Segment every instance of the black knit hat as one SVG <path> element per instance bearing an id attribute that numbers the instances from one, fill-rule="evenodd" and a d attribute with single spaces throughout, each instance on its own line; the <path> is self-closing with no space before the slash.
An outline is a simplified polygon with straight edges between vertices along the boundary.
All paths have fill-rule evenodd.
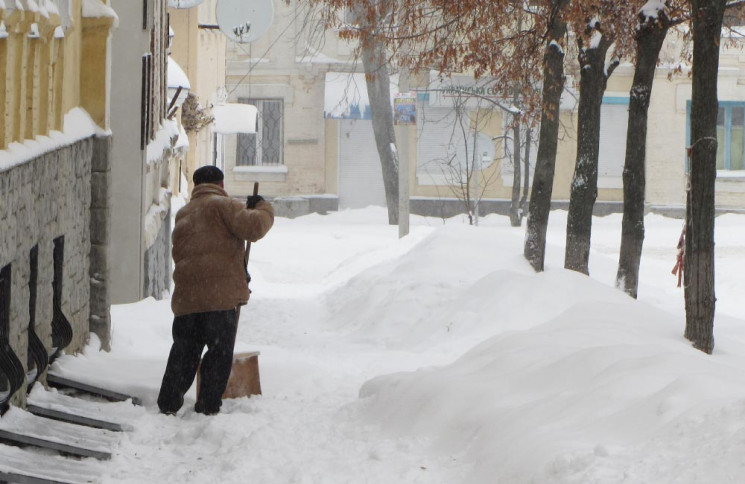
<path id="1" fill-rule="evenodd" d="M 199 168 L 193 173 L 193 181 L 196 186 L 203 183 L 210 183 L 219 184 L 224 178 L 224 174 L 218 167 L 210 165 L 206 165 Z"/>

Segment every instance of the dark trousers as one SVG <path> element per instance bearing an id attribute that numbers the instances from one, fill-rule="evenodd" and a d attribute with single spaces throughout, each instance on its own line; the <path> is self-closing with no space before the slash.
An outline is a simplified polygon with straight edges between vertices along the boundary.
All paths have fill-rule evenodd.
<path id="1" fill-rule="evenodd" d="M 200 385 L 195 410 L 200 413 L 211 414 L 218 413 L 222 402 L 222 395 L 225 391 L 232 366 L 233 352 L 237 328 L 237 315 L 235 310 L 228 310 L 188 314 L 174 318 L 172 329 L 173 343 L 169 356 L 158 399 L 158 405 L 161 412 L 171 414 L 177 412 L 183 404 L 184 396 L 194 381 L 204 346 L 208 347 L 202 359 L 200 374 Z"/>

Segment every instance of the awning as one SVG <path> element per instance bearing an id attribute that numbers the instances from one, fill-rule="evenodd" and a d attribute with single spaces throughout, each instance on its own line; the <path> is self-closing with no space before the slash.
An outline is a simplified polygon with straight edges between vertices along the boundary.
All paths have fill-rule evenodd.
<path id="1" fill-rule="evenodd" d="M 230 103 L 225 104 L 217 105 L 212 106 L 212 113 L 215 119 L 212 132 L 222 134 L 249 133 L 256 133 L 258 111 L 256 107 L 248 104 Z"/>
<path id="2" fill-rule="evenodd" d="M 171 56 L 168 56 L 167 65 L 167 94 L 170 101 L 181 88 L 178 98 L 173 105 L 180 106 L 186 98 L 191 88 L 189 80 L 185 72 Z"/>
<path id="3" fill-rule="evenodd" d="M 167 63 L 167 87 L 170 88 L 176 89 L 180 87 L 187 90 L 191 89 L 190 83 L 186 74 L 174 59 L 169 55 Z"/>

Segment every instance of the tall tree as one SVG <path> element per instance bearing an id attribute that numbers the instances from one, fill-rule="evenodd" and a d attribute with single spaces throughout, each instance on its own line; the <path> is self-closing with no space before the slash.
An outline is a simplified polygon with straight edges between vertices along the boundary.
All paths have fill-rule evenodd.
<path id="1" fill-rule="evenodd" d="M 597 194 L 601 105 L 608 80 L 619 63 L 619 59 L 626 51 L 633 36 L 632 18 L 636 15 L 633 2 L 617 2 L 610 0 L 595 0 L 573 4 L 574 29 L 577 33 L 578 55 L 580 70 L 576 166 L 571 186 L 565 250 L 565 268 L 588 274 L 592 216 Z M 613 47 L 612 58 L 607 62 L 610 47 Z"/>
<path id="2" fill-rule="evenodd" d="M 626 144 L 626 151 L 623 175 L 624 204 L 620 253 L 615 285 L 636 299 L 638 288 L 639 271 L 644 235 L 645 183 L 646 179 L 645 170 L 648 111 L 656 67 L 660 51 L 670 26 L 670 19 L 666 10 L 666 5 L 657 0 L 650 0 L 639 11 L 635 36 L 636 50 L 635 71 L 629 98 L 629 109 Z"/>
<path id="3" fill-rule="evenodd" d="M 524 255 L 531 265 L 537 271 L 542 271 L 544 267 L 546 238 L 547 228 L 551 202 L 560 123 L 559 119 L 561 95 L 564 88 L 564 40 L 568 25 L 564 17 L 564 11 L 570 0 L 552 0 L 549 7 L 547 44 L 543 56 L 543 82 L 538 152 L 529 207 L 524 250 Z"/>
<path id="4" fill-rule="evenodd" d="M 521 176 L 521 127 L 518 116 L 514 116 L 512 129 L 513 131 L 513 180 L 511 198 L 511 204 L 509 214 L 511 226 L 518 227 L 521 225 L 522 217 L 520 202 Z M 513 105 L 517 105 L 519 101 L 519 92 L 516 88 L 513 100 Z"/>
<path id="5" fill-rule="evenodd" d="M 521 226 L 523 216 L 520 201 L 521 179 L 521 125 L 519 116 L 513 116 L 513 181 L 511 197 L 511 204 L 509 213 L 511 226 L 516 227 Z M 520 93 L 521 89 L 518 85 L 513 88 L 513 107 L 516 108 L 520 103 Z M 519 11 L 517 17 L 517 27 L 518 31 L 522 30 L 523 12 Z"/>
<path id="6" fill-rule="evenodd" d="M 360 27 L 360 48 L 371 112 L 374 135 L 381 166 L 387 205 L 389 224 L 393 225 L 398 224 L 398 197 L 399 187 L 398 164 L 390 88 L 390 80 L 388 56 L 385 44 L 380 34 L 380 28 L 392 21 L 393 4 L 392 0 L 367 0 L 357 2 L 352 11 L 355 21 Z"/>
<path id="7" fill-rule="evenodd" d="M 365 72 L 366 85 L 370 104 L 372 122 L 376 145 L 381 165 L 387 204 L 389 224 L 393 225 L 398 224 L 398 195 L 399 187 L 398 164 L 390 91 L 390 81 L 384 43 L 377 41 L 371 41 L 362 45 L 362 59 Z"/>
<path id="8" fill-rule="evenodd" d="M 692 93 L 691 106 L 690 187 L 687 197 L 685 254 L 684 267 L 686 322 L 685 337 L 691 341 L 694 347 L 710 354 L 714 346 L 713 326 L 715 309 L 714 272 L 714 239 L 716 159 L 717 143 L 716 127 L 718 111 L 718 100 L 717 87 L 719 60 L 719 48 L 723 15 L 727 0 L 691 0 L 693 47 Z"/>

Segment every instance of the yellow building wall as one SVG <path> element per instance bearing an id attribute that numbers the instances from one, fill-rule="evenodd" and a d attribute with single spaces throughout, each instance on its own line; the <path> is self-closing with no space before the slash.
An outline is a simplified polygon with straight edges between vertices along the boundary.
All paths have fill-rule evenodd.
<path id="1" fill-rule="evenodd" d="M 11 142 L 19 142 L 62 129 L 63 114 L 76 107 L 83 107 L 100 127 L 108 130 L 107 87 L 108 38 L 114 21 L 114 17 L 82 18 L 82 0 L 72 0 L 70 10 L 72 16 L 67 29 L 61 30 L 62 19 L 56 14 L 43 15 L 39 12 L 20 8 L 8 9 L 0 7 L 0 15 L 8 34 L 0 38 L 0 64 L 3 68 L 0 101 L 4 111 L 0 125 L 0 149 L 5 149 Z"/>

